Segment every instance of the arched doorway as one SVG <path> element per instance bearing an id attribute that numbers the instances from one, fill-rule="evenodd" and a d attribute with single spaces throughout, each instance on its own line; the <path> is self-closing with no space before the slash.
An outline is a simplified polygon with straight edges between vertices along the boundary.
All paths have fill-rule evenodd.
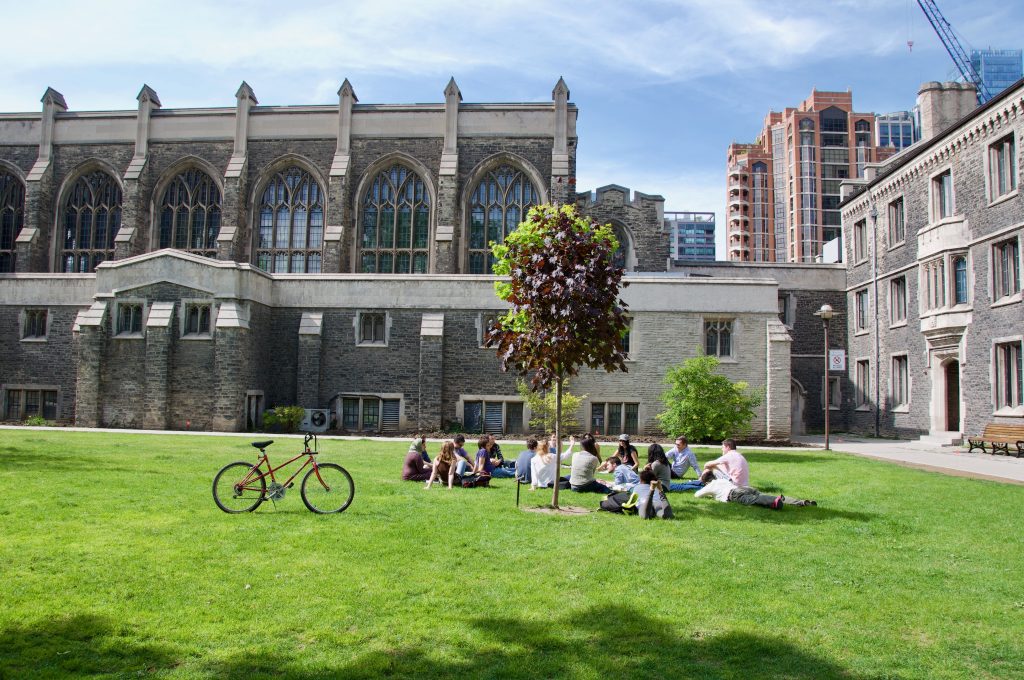
<path id="1" fill-rule="evenodd" d="M 945 430 L 952 432 L 959 432 L 961 419 L 960 408 L 960 363 L 956 360 L 951 360 L 943 364 L 945 392 L 944 396 L 945 406 Z"/>
<path id="2" fill-rule="evenodd" d="M 796 381 L 791 379 L 791 436 L 797 436 L 805 434 L 804 413 L 806 401 L 806 392 L 802 386 Z"/>

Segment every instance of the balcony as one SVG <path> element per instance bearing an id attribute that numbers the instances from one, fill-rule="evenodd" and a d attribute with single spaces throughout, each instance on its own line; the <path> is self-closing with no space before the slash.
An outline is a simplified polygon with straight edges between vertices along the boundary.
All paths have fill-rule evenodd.
<path id="1" fill-rule="evenodd" d="M 742 208 L 746 208 L 749 207 L 749 202 L 741 198 L 730 198 L 729 204 L 729 208 L 738 210 Z"/>

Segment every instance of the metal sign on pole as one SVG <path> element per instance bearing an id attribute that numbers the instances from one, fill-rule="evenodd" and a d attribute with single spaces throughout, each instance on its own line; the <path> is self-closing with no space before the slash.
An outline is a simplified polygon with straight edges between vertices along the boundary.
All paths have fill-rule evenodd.
<path id="1" fill-rule="evenodd" d="M 846 372 L 846 353 L 844 349 L 830 349 L 828 353 L 828 362 L 830 371 L 841 372 Z"/>

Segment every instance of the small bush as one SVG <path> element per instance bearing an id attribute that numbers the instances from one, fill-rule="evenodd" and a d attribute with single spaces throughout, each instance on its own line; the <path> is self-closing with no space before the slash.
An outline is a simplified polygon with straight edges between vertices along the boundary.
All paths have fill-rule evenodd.
<path id="1" fill-rule="evenodd" d="M 45 426 L 51 425 L 50 421 L 47 421 L 44 417 L 39 415 L 28 417 L 24 422 L 25 425 L 34 427 Z"/>
<path id="2" fill-rule="evenodd" d="M 305 415 L 305 408 L 298 406 L 278 406 L 270 410 L 264 412 L 263 419 L 263 426 L 265 431 L 278 431 L 286 433 L 293 433 L 297 430 Z"/>
<path id="3" fill-rule="evenodd" d="M 741 436 L 750 431 L 750 424 L 761 401 L 760 394 L 751 394 L 747 383 L 742 381 L 734 383 L 725 376 L 715 372 L 720 362 L 713 356 L 697 356 L 669 369 L 664 380 L 670 387 L 661 396 L 667 410 L 657 416 L 665 432 L 670 436 L 686 435 L 691 441 L 717 441 L 734 436 Z"/>

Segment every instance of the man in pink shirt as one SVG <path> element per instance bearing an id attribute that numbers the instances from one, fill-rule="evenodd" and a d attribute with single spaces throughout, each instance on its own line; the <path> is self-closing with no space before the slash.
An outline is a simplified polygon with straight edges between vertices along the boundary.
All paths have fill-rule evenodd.
<path id="1" fill-rule="evenodd" d="M 725 439 L 722 444 L 723 455 L 714 460 L 707 462 L 703 468 L 705 472 L 714 471 L 718 477 L 720 472 L 729 478 L 738 486 L 749 486 L 749 465 L 747 461 L 736 449 L 734 439 Z"/>

